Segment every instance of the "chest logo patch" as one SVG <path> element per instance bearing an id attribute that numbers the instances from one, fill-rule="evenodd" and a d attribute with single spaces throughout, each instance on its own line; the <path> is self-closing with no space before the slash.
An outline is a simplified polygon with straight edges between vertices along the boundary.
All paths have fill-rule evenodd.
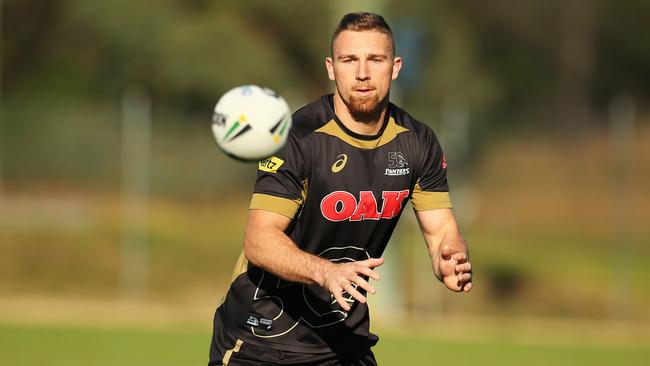
<path id="1" fill-rule="evenodd" d="M 337 159 L 332 166 L 331 169 L 333 173 L 337 173 L 341 171 L 345 166 L 347 162 L 347 156 L 346 154 L 342 154 L 338 156 L 337 155 Z"/>
<path id="2" fill-rule="evenodd" d="M 402 204 L 409 194 L 409 189 L 400 191 L 383 191 L 382 196 L 381 209 L 379 209 L 378 202 L 372 191 L 361 191 L 359 194 L 359 199 L 351 193 L 346 191 L 336 191 L 329 194 L 322 199 L 320 207 L 322 215 L 327 219 L 334 222 L 345 221 L 356 221 L 369 220 L 392 219 L 399 215 L 402 209 Z"/>
<path id="3" fill-rule="evenodd" d="M 385 171 L 385 175 L 390 176 L 397 176 L 406 175 L 410 173 L 410 168 L 407 167 L 408 163 L 406 158 L 402 152 L 388 152 L 388 167 Z"/>

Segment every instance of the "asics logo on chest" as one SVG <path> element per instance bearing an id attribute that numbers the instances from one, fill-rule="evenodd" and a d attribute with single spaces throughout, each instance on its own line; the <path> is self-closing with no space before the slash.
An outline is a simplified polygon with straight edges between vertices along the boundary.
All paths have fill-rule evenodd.
<path id="1" fill-rule="evenodd" d="M 322 215 L 330 221 L 338 222 L 347 220 L 352 221 L 370 220 L 391 219 L 397 216 L 401 211 L 403 202 L 408 196 L 410 192 L 408 189 L 400 191 L 382 191 L 382 197 L 381 209 L 378 211 L 378 203 L 372 191 L 360 191 L 358 200 L 352 193 L 345 191 L 335 191 L 324 197 L 321 201 L 320 207 Z"/>
<path id="2" fill-rule="evenodd" d="M 347 155 L 345 154 L 340 154 L 337 158 L 337 159 L 334 163 L 331 168 L 332 173 L 337 173 L 341 171 L 345 166 L 347 161 Z"/>

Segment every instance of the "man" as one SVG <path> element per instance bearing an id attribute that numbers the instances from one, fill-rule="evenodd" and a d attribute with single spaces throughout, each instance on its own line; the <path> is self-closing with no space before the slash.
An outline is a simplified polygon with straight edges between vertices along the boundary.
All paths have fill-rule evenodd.
<path id="1" fill-rule="evenodd" d="M 375 268 L 383 263 L 382 254 L 407 200 L 411 199 L 430 254 L 435 275 L 452 291 L 470 291 L 472 274 L 466 245 L 458 231 L 448 194 L 445 158 L 433 131 L 388 101 L 391 80 L 397 79 L 402 63 L 401 58 L 396 57 L 392 31 L 382 17 L 371 13 L 351 13 L 343 17 L 332 38 L 331 55 L 325 62 L 329 78 L 336 83 L 336 93 L 321 98 L 294 113 L 292 132 L 286 146 L 264 164 L 260 163 L 246 230 L 243 255 L 223 304 L 217 309 L 210 355 L 210 365 L 292 364 L 297 365 L 376 365 L 371 348 L 379 339 L 369 331 L 369 318 L 366 295 L 376 293 L 370 279 L 377 281 L 380 277 Z"/>

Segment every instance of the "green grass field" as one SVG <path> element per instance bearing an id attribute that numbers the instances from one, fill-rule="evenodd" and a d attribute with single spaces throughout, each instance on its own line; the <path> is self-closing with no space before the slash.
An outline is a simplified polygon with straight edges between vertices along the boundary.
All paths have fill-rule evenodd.
<path id="1" fill-rule="evenodd" d="M 4 365 L 63 365 L 67 366 L 84 365 L 102 366 L 115 365 L 125 366 L 132 365 L 202 365 L 207 363 L 207 352 L 211 333 L 204 329 L 141 329 L 123 327 L 113 328 L 93 328 L 64 326 L 20 325 L 0 323 L 0 363 Z M 468 341 L 446 340 L 424 335 L 410 337 L 393 334 L 382 334 L 380 342 L 374 350 L 380 365 L 561 365 L 646 365 L 650 359 L 650 348 L 642 345 L 608 344 L 603 342 L 587 343 L 580 341 L 573 343 L 546 341 L 539 343 L 500 338 Z"/>

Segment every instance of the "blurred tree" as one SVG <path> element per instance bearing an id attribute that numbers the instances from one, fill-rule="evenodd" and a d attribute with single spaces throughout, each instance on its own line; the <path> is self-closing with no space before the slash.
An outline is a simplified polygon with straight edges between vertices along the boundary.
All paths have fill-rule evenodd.
<path id="1" fill-rule="evenodd" d="M 48 59 L 42 57 L 51 51 L 50 41 L 53 34 L 52 29 L 58 25 L 61 15 L 61 0 L 55 0 L 44 2 L 36 0 L 10 0 L 1 2 L 2 10 L 2 80 L 2 88 L 10 90 L 30 76 L 37 70 L 47 63 Z"/>
<path id="2" fill-rule="evenodd" d="M 650 96 L 650 48 L 647 43 L 650 38 L 650 2 L 641 0 L 630 0 L 608 1 L 600 0 L 600 15 L 596 31 L 597 35 L 596 52 L 592 90 L 596 101 L 604 110 L 612 99 L 623 93 L 630 93 L 638 99 L 647 101 Z"/>
<path id="3" fill-rule="evenodd" d="M 536 129 L 541 125 L 560 131 L 575 123 L 582 125 L 606 122 L 603 111 L 613 96 L 631 90 L 637 99 L 647 100 L 649 96 L 650 54 L 647 47 L 641 44 L 650 36 L 650 6 L 649 2 L 634 0 L 619 1 L 603 0 L 581 1 L 517 2 L 495 0 L 488 2 L 461 1 L 456 5 L 473 26 L 476 37 L 477 53 L 485 72 L 493 76 L 503 95 L 491 104 L 490 120 L 504 127 L 525 126 L 521 121 L 530 121 L 529 126 Z"/>
<path id="4" fill-rule="evenodd" d="M 152 91 L 154 120 L 159 125 L 187 125 L 188 120 L 206 124 L 217 97 L 237 84 L 253 83 L 267 85 L 286 97 L 294 109 L 331 88 L 323 68 L 323 58 L 329 54 L 329 43 L 334 24 L 329 16 L 335 8 L 327 1 L 287 1 L 127 0 L 102 1 L 96 0 L 3 0 L 2 42 L 3 156 L 11 156 L 15 162 L 6 162 L 6 180 L 31 168 L 24 160 L 31 155 L 41 156 L 33 164 L 34 174 L 49 171 L 40 167 L 49 159 L 61 155 L 51 169 L 69 169 L 84 177 L 84 169 L 100 170 L 104 160 L 91 160 L 90 156 L 101 157 L 114 153 L 116 141 L 107 138 L 81 142 L 84 132 L 103 130 L 103 136 L 115 136 L 119 124 L 114 120 L 123 90 L 135 84 Z M 468 116 L 471 135 L 475 142 L 483 141 L 487 135 L 525 128 L 535 131 L 563 131 L 573 120 L 592 125 L 601 121 L 610 99 L 624 91 L 642 106 L 650 96 L 650 50 L 644 41 L 650 37 L 650 2 L 639 0 L 611 0 L 524 2 L 493 0 L 489 2 L 435 0 L 431 1 L 406 0 L 386 3 L 385 14 L 406 56 L 404 74 L 394 98 L 417 117 L 437 125 L 450 106 Z M 94 149 L 83 166 L 76 166 L 72 155 L 86 148 Z M 31 140 L 32 148 L 19 141 Z"/>
<path id="5" fill-rule="evenodd" d="M 220 94 L 234 85 L 249 83 L 266 84 L 302 103 L 319 94 L 329 85 L 321 61 L 327 55 L 332 25 L 326 16 L 330 3 L 323 1 L 306 3 L 299 1 L 268 2 L 259 0 L 243 2 L 192 0 L 131 1 L 59 0 L 44 2 L 32 0 L 3 1 L 3 85 L 6 95 L 38 85 L 39 93 L 65 92 L 94 98 L 114 97 L 130 84 L 142 84 L 152 89 L 155 100 L 185 113 L 208 108 Z M 567 124 L 566 118 L 548 118 L 549 105 L 559 105 L 560 109 L 575 108 L 576 103 L 605 105 L 616 89 L 623 89 L 646 100 L 649 96 L 650 54 L 643 40 L 647 38 L 650 8 L 647 2 L 637 0 L 609 1 L 605 0 L 533 2 L 513 2 L 502 0 L 484 2 L 462 1 L 458 2 L 406 0 L 388 5 L 387 18 L 393 22 L 397 35 L 408 42 L 407 32 L 417 37 L 406 67 L 417 66 L 416 84 L 401 85 L 409 107 L 426 112 L 426 108 L 460 96 L 474 109 L 481 111 L 488 109 L 501 116 L 491 121 L 507 125 L 519 120 L 521 115 L 538 115 L 548 123 Z"/>

